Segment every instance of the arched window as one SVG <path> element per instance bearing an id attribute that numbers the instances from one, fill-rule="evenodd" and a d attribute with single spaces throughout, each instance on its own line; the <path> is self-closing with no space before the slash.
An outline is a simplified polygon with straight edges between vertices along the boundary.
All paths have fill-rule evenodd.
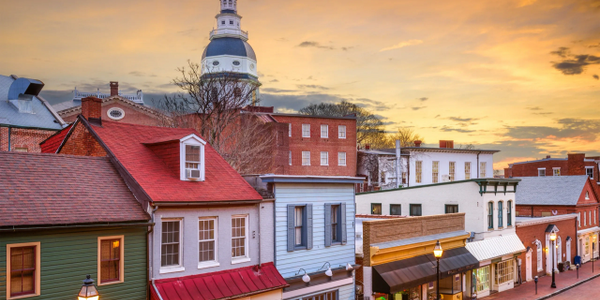
<path id="1" fill-rule="evenodd" d="M 566 259 L 564 260 L 571 262 L 571 237 L 567 237 L 566 242 Z"/>
<path id="2" fill-rule="evenodd" d="M 498 228 L 499 228 L 503 227 L 503 203 L 504 202 L 500 201 L 498 203 Z"/>
<path id="3" fill-rule="evenodd" d="M 512 205 L 512 201 L 508 200 L 510 201 L 507 201 L 507 227 L 510 226 L 512 226 L 512 212 L 513 208 Z"/>
<path id="4" fill-rule="evenodd" d="M 492 229 L 494 228 L 493 221 L 493 214 L 494 204 L 493 202 L 489 202 L 488 205 L 488 229 Z"/>
<path id="5" fill-rule="evenodd" d="M 543 271 L 543 265 L 542 261 L 543 250 L 542 243 L 538 240 L 535 241 L 536 247 L 536 260 L 537 270 L 538 272 Z"/>

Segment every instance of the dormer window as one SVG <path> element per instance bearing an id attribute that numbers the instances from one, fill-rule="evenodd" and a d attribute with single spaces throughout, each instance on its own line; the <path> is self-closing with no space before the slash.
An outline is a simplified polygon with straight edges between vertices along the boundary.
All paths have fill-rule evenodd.
<path id="1" fill-rule="evenodd" d="M 180 180 L 187 181 L 204 181 L 205 176 L 204 148 L 205 142 L 196 135 L 192 134 L 180 140 Z"/>

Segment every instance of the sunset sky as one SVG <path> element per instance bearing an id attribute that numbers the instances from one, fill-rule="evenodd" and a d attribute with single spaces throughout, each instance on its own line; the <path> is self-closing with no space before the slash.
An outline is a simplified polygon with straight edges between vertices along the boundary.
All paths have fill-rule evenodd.
<path id="1" fill-rule="evenodd" d="M 505 168 L 509 162 L 540 158 L 549 155 L 565 157 L 567 152 L 581 151 L 591 155 L 600 155 L 600 0 L 426 1 L 382 0 L 378 1 L 352 0 L 238 0 L 238 13 L 243 16 L 241 29 L 249 31 L 250 42 L 257 55 L 260 74 L 262 105 L 275 106 L 280 112 L 293 112 L 311 103 L 349 101 L 362 105 L 383 118 L 389 132 L 401 127 L 411 127 L 431 145 L 440 139 L 454 139 L 456 144 L 474 144 L 478 148 L 502 150 L 495 157 L 495 169 Z M 42 95 L 54 103 L 69 100 L 74 86 L 83 91 L 108 90 L 108 81 L 118 81 L 125 92 L 143 89 L 146 101 L 177 90 L 169 83 L 177 74 L 176 68 L 186 65 L 188 59 L 199 63 L 219 9 L 218 0 L 129 0 L 123 1 L 22 0 L 2 2 L 0 13 L 0 75 L 10 74 L 42 80 L 46 84 Z"/>

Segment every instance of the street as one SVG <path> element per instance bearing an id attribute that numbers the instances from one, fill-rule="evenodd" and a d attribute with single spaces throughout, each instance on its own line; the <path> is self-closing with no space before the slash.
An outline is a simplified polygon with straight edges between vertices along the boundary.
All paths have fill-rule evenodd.
<path id="1" fill-rule="evenodd" d="M 591 299 L 598 299 L 600 291 L 600 277 L 597 278 L 573 288 L 569 290 L 550 298 L 550 299 L 555 300 L 568 300 Z"/>

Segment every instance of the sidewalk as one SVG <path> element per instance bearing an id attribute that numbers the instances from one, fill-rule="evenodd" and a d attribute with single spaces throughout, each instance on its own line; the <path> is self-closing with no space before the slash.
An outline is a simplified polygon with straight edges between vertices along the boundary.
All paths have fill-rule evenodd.
<path id="1" fill-rule="evenodd" d="M 535 285 L 533 281 L 524 283 L 510 290 L 494 294 L 483 299 L 489 300 L 498 299 L 515 299 L 524 300 L 547 299 L 550 295 L 559 293 L 583 282 L 594 277 L 600 276 L 600 262 L 596 261 L 594 267 L 594 272 L 592 275 L 592 263 L 590 262 L 584 264 L 579 270 L 579 279 L 577 279 L 577 271 L 575 270 L 555 274 L 555 280 L 556 288 L 551 288 L 552 276 L 548 275 L 539 278 L 538 283 L 538 292 L 536 296 L 535 292 Z"/>

